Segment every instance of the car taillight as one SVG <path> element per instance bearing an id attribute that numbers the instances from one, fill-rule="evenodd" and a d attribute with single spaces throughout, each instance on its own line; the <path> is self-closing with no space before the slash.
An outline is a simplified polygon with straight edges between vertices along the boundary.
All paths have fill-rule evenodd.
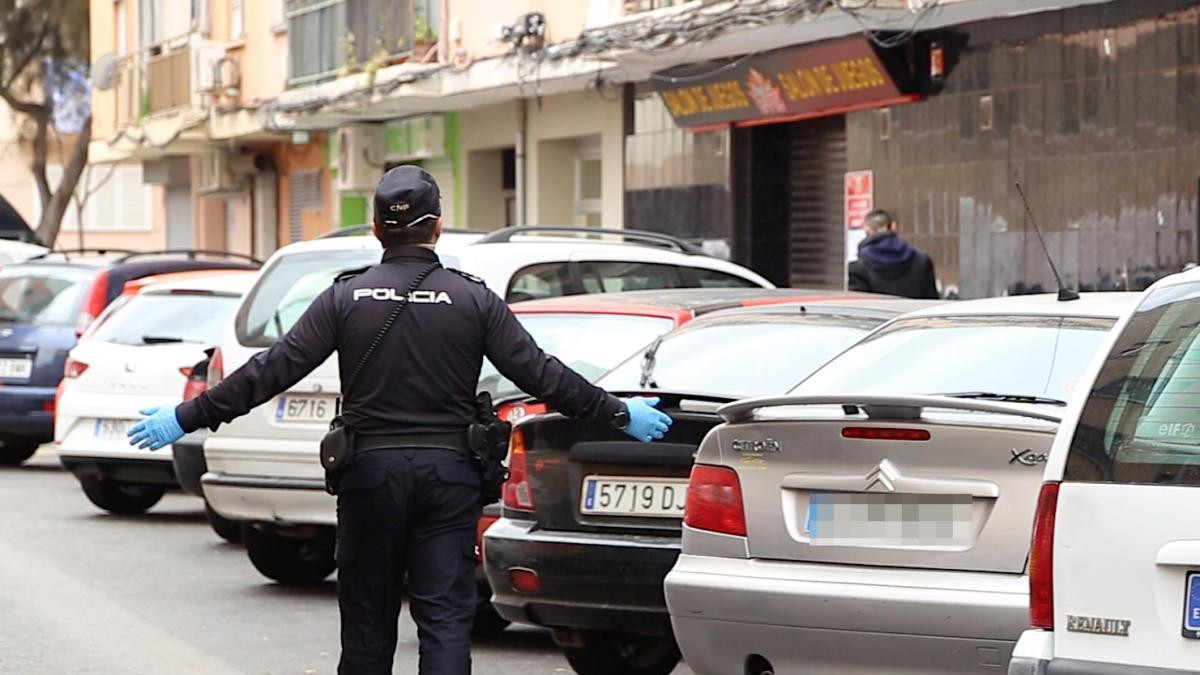
<path id="1" fill-rule="evenodd" d="M 732 468 L 697 464 L 693 467 L 689 481 L 683 522 L 691 528 L 739 536 L 746 536 L 746 524 L 739 478 Z"/>
<path id="2" fill-rule="evenodd" d="M 1049 630 L 1054 630 L 1053 575 L 1053 551 L 1059 482 L 1047 482 L 1042 485 L 1038 500 L 1033 530 L 1029 566 L 1030 600 L 1030 620 L 1033 627 Z"/>
<path id="3" fill-rule="evenodd" d="M 207 388 L 211 388 L 217 385 L 224 378 L 223 367 L 223 355 L 220 348 L 216 348 L 211 356 L 208 367 L 206 376 Z"/>
<path id="4" fill-rule="evenodd" d="M 74 359 L 68 358 L 65 364 L 63 376 L 70 379 L 76 378 L 83 374 L 88 369 L 89 365 L 80 361 Z"/>
<path id="5" fill-rule="evenodd" d="M 509 467 L 510 476 L 504 486 L 503 495 L 503 504 L 506 508 L 524 511 L 534 511 L 533 495 L 529 484 L 524 431 L 518 428 L 511 433 L 509 452 Z"/>
<path id="6" fill-rule="evenodd" d="M 180 372 L 187 378 L 183 392 L 183 401 L 192 400 L 208 389 L 208 381 L 206 376 L 202 374 L 197 374 L 193 372 L 193 368 L 180 368 Z"/>
<path id="7" fill-rule="evenodd" d="M 843 438 L 852 439 L 875 440 L 920 441 L 929 441 L 931 437 L 929 430 L 908 428 L 864 427 L 844 427 L 841 433 Z"/>
<path id="8" fill-rule="evenodd" d="M 95 319 L 99 316 L 106 306 L 109 276 L 107 271 L 101 271 L 95 277 L 82 305 L 76 324 L 76 333 L 81 336 Z"/>

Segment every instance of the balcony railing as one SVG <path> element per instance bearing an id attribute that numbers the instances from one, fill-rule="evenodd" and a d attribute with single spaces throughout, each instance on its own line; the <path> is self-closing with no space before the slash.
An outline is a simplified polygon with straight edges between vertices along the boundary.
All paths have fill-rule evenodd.
<path id="1" fill-rule="evenodd" d="M 689 0 L 624 0 L 624 13 L 627 15 L 667 8 L 683 4 Z"/>
<path id="2" fill-rule="evenodd" d="M 296 86 L 334 77 L 344 68 L 355 70 L 371 62 L 392 63 L 414 54 L 421 55 L 437 40 L 440 23 L 440 0 L 286 0 L 290 51 L 289 84 Z"/>
<path id="3" fill-rule="evenodd" d="M 191 48 L 174 49 L 167 53 L 149 57 L 146 66 L 146 85 L 148 100 L 148 112 L 152 114 L 190 105 L 192 100 L 191 61 Z"/>

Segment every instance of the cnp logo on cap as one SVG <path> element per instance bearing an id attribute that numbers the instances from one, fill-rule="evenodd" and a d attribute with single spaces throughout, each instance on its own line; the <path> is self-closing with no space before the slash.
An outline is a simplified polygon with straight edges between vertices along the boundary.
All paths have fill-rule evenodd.
<path id="1" fill-rule="evenodd" d="M 436 180 L 428 173 L 419 167 L 411 165 L 402 165 L 394 168 L 385 173 L 378 184 L 374 197 L 374 214 L 376 223 L 389 228 L 404 228 L 413 227 L 441 216 L 440 193 Z"/>

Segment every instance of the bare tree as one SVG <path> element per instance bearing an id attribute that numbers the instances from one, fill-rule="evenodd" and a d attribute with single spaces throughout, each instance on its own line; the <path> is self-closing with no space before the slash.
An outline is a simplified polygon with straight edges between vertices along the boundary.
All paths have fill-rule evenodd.
<path id="1" fill-rule="evenodd" d="M 76 190 L 72 196 L 72 201 L 75 206 L 76 218 L 78 230 L 79 248 L 84 249 L 85 226 L 84 213 L 90 198 L 102 189 L 112 177 L 118 165 L 114 162 L 108 164 L 103 175 L 96 181 L 92 180 L 96 165 L 92 164 L 87 165 L 83 175 L 80 188 Z"/>
<path id="2" fill-rule="evenodd" d="M 0 98 L 16 112 L 28 118 L 34 126 L 31 169 L 42 208 L 41 217 L 35 228 L 35 234 L 44 245 L 52 246 L 57 238 L 62 221 L 87 162 L 88 145 L 91 139 L 91 116 L 85 119 L 63 166 L 62 179 L 52 191 L 47 175 L 47 160 L 54 107 L 48 87 L 48 76 L 55 64 L 72 63 L 81 66 L 88 61 L 88 0 L 0 0 Z"/>

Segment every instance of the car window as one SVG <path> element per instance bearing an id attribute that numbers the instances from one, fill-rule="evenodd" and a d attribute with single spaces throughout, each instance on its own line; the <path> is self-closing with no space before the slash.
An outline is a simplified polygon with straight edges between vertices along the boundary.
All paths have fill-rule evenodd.
<path id="1" fill-rule="evenodd" d="M 701 268 L 691 268 L 697 279 L 699 286 L 703 288 L 756 288 L 760 286 L 746 279 L 726 273 L 714 270 Z"/>
<path id="2" fill-rule="evenodd" d="M 536 299 L 561 296 L 571 294 L 569 290 L 569 273 L 568 262 L 535 264 L 524 268 L 514 275 L 506 295 L 506 301 L 510 303 Z"/>
<path id="3" fill-rule="evenodd" d="M 582 283 L 586 293 L 616 292 L 678 288 L 683 286 L 680 271 L 677 266 L 651 263 L 610 261 L 606 262 L 593 262 L 581 264 Z"/>
<path id="4" fill-rule="evenodd" d="M 670 330 L 674 324 L 672 320 L 664 318 L 626 315 L 588 314 L 530 314 L 517 314 L 517 318 L 530 333 L 544 351 L 556 357 L 588 380 L 593 381 L 633 352 L 651 342 L 658 336 Z M 490 361 L 485 360 L 479 383 L 479 391 L 488 391 L 495 398 L 510 396 L 521 392 L 514 383 L 501 375 Z"/>
<path id="5" fill-rule="evenodd" d="M 1160 484 L 1200 486 L 1200 321 L 1200 290 L 1194 285 L 1161 288 L 1148 295 L 1131 319 L 1106 358 L 1086 402 L 1070 446 L 1064 479 L 1074 481 Z"/>
<path id="6" fill-rule="evenodd" d="M 78 314 L 84 293 L 95 276 L 95 271 L 87 268 L 74 268 L 66 266 L 31 266 L 7 267 L 0 271 L 0 321 L 41 325 L 74 325 L 78 318 Z"/>
<path id="7" fill-rule="evenodd" d="M 793 391 L 798 394 L 841 393 L 898 394 L 957 394 L 979 392 L 1011 396 L 1032 396 L 1067 401 L 1113 320 L 1048 316 L 941 316 L 906 319 L 892 323 L 827 364 Z"/>
<path id="8" fill-rule="evenodd" d="M 879 321 L 839 317 L 760 315 L 752 318 L 732 317 L 694 322 L 664 337 L 660 344 L 640 351 L 597 382 L 599 386 L 615 391 L 654 388 L 667 390 L 737 396 L 777 394 L 786 391 L 826 361 L 871 330 Z M 647 352 L 654 349 L 650 380 L 643 386 L 642 379 Z"/>
<path id="9" fill-rule="evenodd" d="M 380 258 L 379 250 L 316 251 L 283 256 L 265 270 L 239 312 L 235 322 L 236 335 L 240 344 L 252 347 L 268 347 L 291 328 L 319 294 L 331 285 L 336 276 L 343 272 L 378 263 Z"/>
<path id="10" fill-rule="evenodd" d="M 178 342 L 198 343 L 208 346 L 216 343 L 220 333 L 238 306 L 239 298 L 234 296 L 180 293 L 145 293 L 130 298 L 90 335 L 91 339 L 103 342 L 132 345 Z"/>

